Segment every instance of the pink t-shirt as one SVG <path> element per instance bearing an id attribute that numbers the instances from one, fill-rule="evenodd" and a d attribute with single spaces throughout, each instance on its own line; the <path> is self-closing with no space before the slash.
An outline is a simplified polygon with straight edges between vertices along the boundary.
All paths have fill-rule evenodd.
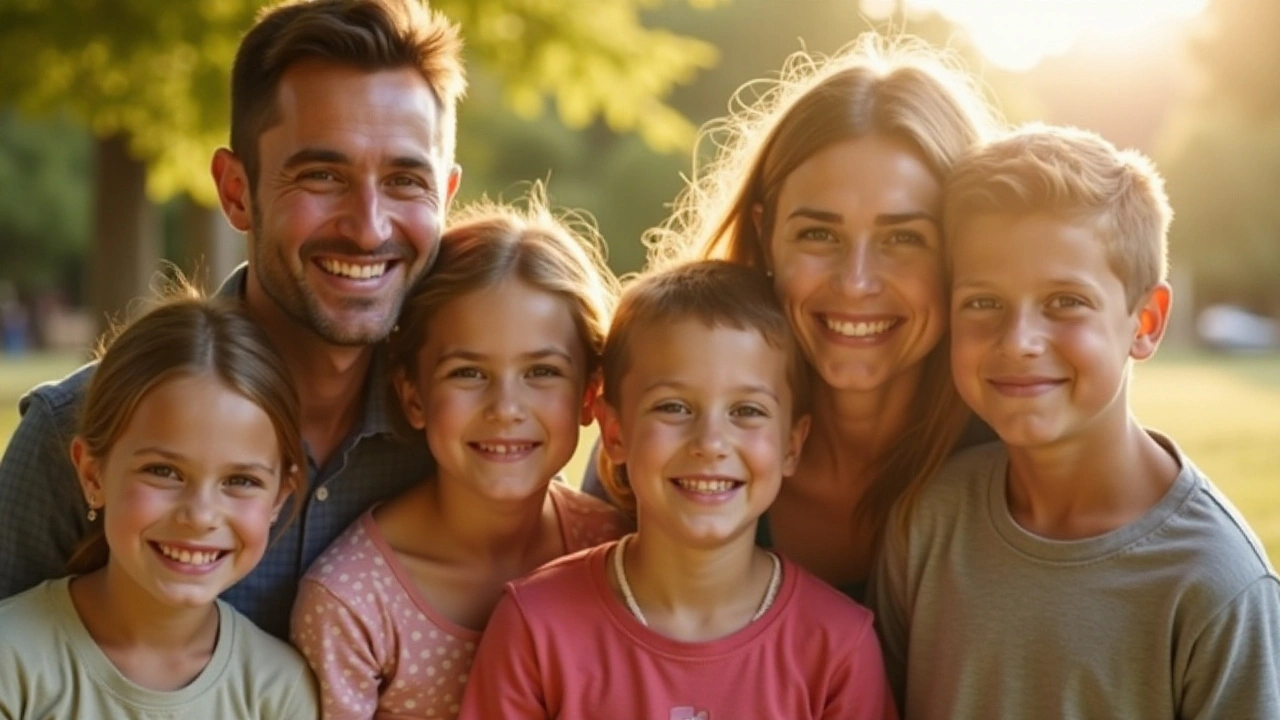
<path id="1" fill-rule="evenodd" d="M 609 588 L 606 561 L 611 543 L 551 562 L 523 579 L 509 584 L 489 623 L 472 670 L 459 720 L 638 718 L 649 720 L 841 719 L 851 720 L 895 718 L 870 612 L 784 558 L 782 583 L 772 607 L 759 619 L 729 637 L 695 644 L 669 639 L 639 624 Z"/>
<path id="2" fill-rule="evenodd" d="M 318 558 L 301 582 L 292 617 L 291 636 L 320 681 L 324 718 L 454 718 L 457 713 L 470 666 L 481 632 L 457 625 L 436 612 L 425 600 L 373 520 L 372 513 L 367 511 Z M 615 509 L 560 482 L 552 482 L 548 493 L 558 514 L 564 544 L 569 553 L 620 537 L 629 529 L 629 522 Z"/>

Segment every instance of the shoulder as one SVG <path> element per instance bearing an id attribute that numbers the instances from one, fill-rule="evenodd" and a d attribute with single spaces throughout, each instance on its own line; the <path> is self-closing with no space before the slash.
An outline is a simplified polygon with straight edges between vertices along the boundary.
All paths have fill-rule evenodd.
<path id="1" fill-rule="evenodd" d="M 981 480 L 988 480 L 1003 473 L 1008 461 L 1007 451 L 1003 443 L 996 441 L 973 446 L 959 451 L 946 461 L 934 477 L 923 485 L 919 498 L 919 510 L 926 512 L 933 508 L 945 512 L 947 508 L 968 498 L 981 497 L 986 486 Z"/>
<path id="2" fill-rule="evenodd" d="M 270 698 L 283 707 L 311 707 L 315 705 L 316 692 L 315 681 L 309 667 L 297 649 L 264 631 L 228 604 L 218 600 L 222 616 L 235 627 L 230 635 L 233 667 L 244 679 L 245 684 L 252 688 L 251 696 Z"/>
<path id="3" fill-rule="evenodd" d="M 34 636 L 48 634 L 59 612 L 64 606 L 63 598 L 68 594 L 67 585 L 69 577 L 45 581 L 24 591 L 0 601 L 0 648 L 6 647 L 31 649 L 25 643 Z"/>
<path id="4" fill-rule="evenodd" d="M 74 429 L 75 417 L 87 391 L 88 385 L 97 367 L 97 362 L 89 362 L 61 379 L 40 384 L 30 390 L 19 399 L 19 414 L 25 415 L 34 408 L 40 407 L 47 410 L 58 424 L 69 432 Z"/>
<path id="5" fill-rule="evenodd" d="M 608 551 L 616 543 L 610 542 L 560 557 L 536 569 L 524 577 L 510 583 L 505 587 L 515 602 L 528 612 L 539 612 L 544 609 L 561 608 L 577 602 L 593 598 L 598 592 L 595 574 L 603 568 Z"/>
<path id="6" fill-rule="evenodd" d="M 320 600 L 315 594 L 327 595 L 350 607 L 376 605 L 382 603 L 384 591 L 395 586 L 392 570 L 384 554 L 385 544 L 371 515 L 367 510 L 342 532 L 321 554 L 306 572 L 300 583 L 299 596 L 303 603 Z"/>
<path id="7" fill-rule="evenodd" d="M 791 594 L 783 611 L 782 631 L 784 636 L 803 644 L 811 650 L 824 652 L 835 658 L 859 656 L 867 652 L 880 653 L 874 630 L 874 615 L 869 609 L 851 599 L 799 566 L 784 559 L 784 571 L 795 577 L 795 589 Z"/>
<path id="8" fill-rule="evenodd" d="M 1182 468 L 1173 492 L 1183 483 L 1190 486 L 1185 499 L 1152 540 L 1164 549 L 1172 564 L 1185 566 L 1188 576 L 1201 579 L 1197 584 L 1213 594 L 1234 596 L 1262 578 L 1276 578 L 1276 573 L 1261 542 L 1236 507 L 1186 456 L 1177 452 Z"/>
<path id="9" fill-rule="evenodd" d="M 552 481 L 548 492 L 559 514 L 567 548 L 570 552 L 595 546 L 618 538 L 633 529 L 633 522 L 618 509 L 597 498 L 572 488 L 566 482 Z"/>

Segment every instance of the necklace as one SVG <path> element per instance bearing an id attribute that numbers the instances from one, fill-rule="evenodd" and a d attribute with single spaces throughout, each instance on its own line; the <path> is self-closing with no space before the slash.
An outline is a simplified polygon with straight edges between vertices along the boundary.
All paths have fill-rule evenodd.
<path id="1" fill-rule="evenodd" d="M 648 622 L 636 601 L 625 574 L 623 558 L 626 547 L 635 534 L 629 534 L 620 539 L 614 550 L 613 559 L 613 569 L 624 598 L 625 604 L 636 619 L 644 626 L 648 627 Z M 781 562 L 779 556 L 773 552 L 767 552 L 772 562 L 772 570 L 768 585 L 759 607 L 751 618 L 749 623 L 758 620 L 772 606 L 781 582 Z"/>

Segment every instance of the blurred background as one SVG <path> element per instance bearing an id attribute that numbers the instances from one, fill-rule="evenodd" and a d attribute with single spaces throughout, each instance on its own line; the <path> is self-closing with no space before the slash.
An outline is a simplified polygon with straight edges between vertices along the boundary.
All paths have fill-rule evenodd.
<path id="1" fill-rule="evenodd" d="M 1177 312 L 1159 358 L 1138 368 L 1134 399 L 1144 422 L 1171 433 L 1242 509 L 1276 558 L 1280 558 L 1280 200 L 1280 50 L 1280 3 L 1275 0 L 436 0 L 433 5 L 463 26 L 471 90 L 460 111 L 458 156 L 465 172 L 460 198 L 519 198 L 531 180 L 547 180 L 552 203 L 594 216 L 618 273 L 643 266 L 642 233 L 662 221 L 692 164 L 698 126 L 727 112 L 733 91 L 755 78 L 775 77 L 787 56 L 798 50 L 831 54 L 866 30 L 910 33 L 951 49 L 977 77 L 1008 120 L 1077 124 L 1153 156 L 1165 176 L 1176 214 L 1170 245 Z M 83 361 L 106 317 L 122 317 L 132 299 L 146 292 L 163 259 L 212 286 L 244 257 L 244 239 L 230 230 L 216 208 L 208 168 L 212 151 L 227 138 L 229 66 L 239 37 L 263 2 L 247 0 L 0 0 L 0 449 L 17 423 L 16 401 L 32 384 L 57 378 Z"/>

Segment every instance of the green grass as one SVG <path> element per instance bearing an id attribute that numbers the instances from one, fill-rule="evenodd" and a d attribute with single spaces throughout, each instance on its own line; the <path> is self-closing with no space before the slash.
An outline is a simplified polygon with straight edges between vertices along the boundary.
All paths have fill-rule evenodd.
<path id="1" fill-rule="evenodd" d="M 1263 542 L 1273 563 L 1280 558 L 1280 355 L 1238 357 L 1197 354 L 1163 353 L 1152 361 L 1136 366 L 1132 395 L 1137 414 L 1143 422 L 1172 436 L 1193 460 L 1239 508 Z M 17 421 L 16 400 L 35 383 L 60 377 L 78 366 L 82 358 L 74 355 L 36 355 L 16 359 L 0 356 L 0 449 L 6 445 Z M 564 473 L 571 482 L 578 483 L 587 454 L 596 436 L 594 429 L 584 429 L 577 454 Z"/>

